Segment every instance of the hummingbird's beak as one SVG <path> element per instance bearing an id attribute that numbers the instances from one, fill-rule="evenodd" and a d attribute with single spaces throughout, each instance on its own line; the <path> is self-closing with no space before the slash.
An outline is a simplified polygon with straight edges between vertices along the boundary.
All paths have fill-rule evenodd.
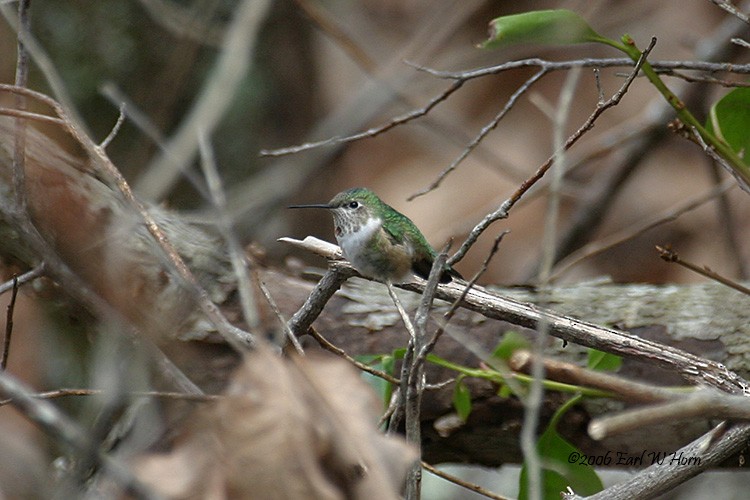
<path id="1" fill-rule="evenodd" d="M 305 205 L 293 205 L 286 207 L 290 209 L 307 208 L 332 209 L 331 205 L 325 204 L 307 204 Z"/>

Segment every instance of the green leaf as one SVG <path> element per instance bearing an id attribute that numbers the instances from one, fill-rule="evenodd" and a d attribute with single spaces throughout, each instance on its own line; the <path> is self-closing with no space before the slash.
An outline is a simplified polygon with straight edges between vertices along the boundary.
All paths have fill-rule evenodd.
<path id="1" fill-rule="evenodd" d="M 597 465 L 611 465 L 614 457 L 605 455 L 588 457 L 557 433 L 556 425 L 562 415 L 578 401 L 580 397 L 574 397 L 557 410 L 549 425 L 537 442 L 537 449 L 543 465 L 542 478 L 542 498 L 549 499 L 560 499 L 560 493 L 571 487 L 578 495 L 587 496 L 603 490 L 603 485 L 590 462 L 602 462 Z M 519 500 L 529 499 L 527 466 L 524 462 L 520 476 Z"/>
<path id="2" fill-rule="evenodd" d="M 510 359 L 515 351 L 521 349 L 530 349 L 532 344 L 522 335 L 518 332 L 512 330 L 505 333 L 500 341 L 493 351 L 492 356 L 499 359 L 508 360 Z"/>
<path id="3" fill-rule="evenodd" d="M 393 350 L 392 355 L 394 358 L 399 360 L 403 359 L 406 353 L 406 348 L 398 348 Z"/>
<path id="4" fill-rule="evenodd" d="M 470 414 L 472 409 L 471 394 L 467 386 L 463 381 L 463 377 L 459 377 L 456 381 L 454 388 L 453 399 L 453 406 L 461 420 L 465 422 Z"/>
<path id="5" fill-rule="evenodd" d="M 706 125 L 707 130 L 728 144 L 734 152 L 739 154 L 745 164 L 750 164 L 750 135 L 748 131 L 750 127 L 750 88 L 737 88 L 728 93 L 712 106 Z"/>
<path id="6" fill-rule="evenodd" d="M 618 370 L 622 364 L 622 358 L 616 355 L 593 349 L 588 349 L 587 368 L 598 371 L 611 371 L 613 372 Z"/>
<path id="7" fill-rule="evenodd" d="M 395 360 L 393 355 L 357 355 L 355 359 L 376 369 L 394 376 Z M 391 398 L 393 388 L 391 383 L 379 377 L 363 372 L 362 377 L 376 392 L 380 396 L 384 403 L 384 407 L 387 408 Z"/>
<path id="8" fill-rule="evenodd" d="M 489 39 L 481 44 L 480 48 L 494 48 L 525 43 L 549 44 L 562 45 L 591 42 L 607 42 L 609 41 L 594 31 L 585 20 L 573 11 L 564 9 L 556 10 L 543 10 L 499 17 L 490 22 Z"/>

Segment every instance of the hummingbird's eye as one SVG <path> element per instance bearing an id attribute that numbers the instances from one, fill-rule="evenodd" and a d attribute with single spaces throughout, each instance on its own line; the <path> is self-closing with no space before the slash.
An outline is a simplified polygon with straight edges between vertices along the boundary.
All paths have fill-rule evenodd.
<path id="1" fill-rule="evenodd" d="M 359 202 L 355 201 L 352 201 L 347 204 L 347 207 L 351 209 L 355 209 L 359 207 L 360 206 Z"/>

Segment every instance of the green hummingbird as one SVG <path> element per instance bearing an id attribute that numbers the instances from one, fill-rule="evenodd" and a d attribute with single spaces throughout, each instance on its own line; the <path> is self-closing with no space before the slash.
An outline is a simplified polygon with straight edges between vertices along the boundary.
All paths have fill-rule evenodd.
<path id="1" fill-rule="evenodd" d="M 399 283 L 408 280 L 411 272 L 427 280 L 435 258 L 436 253 L 416 226 L 410 219 L 384 202 L 372 191 L 366 188 L 356 187 L 339 193 L 327 204 L 293 205 L 288 208 L 321 208 L 331 211 L 334 221 L 336 238 L 345 258 L 363 275 L 372 278 Z M 447 265 L 440 279 L 440 283 L 449 283 L 453 277 L 462 278 L 452 267 Z"/>

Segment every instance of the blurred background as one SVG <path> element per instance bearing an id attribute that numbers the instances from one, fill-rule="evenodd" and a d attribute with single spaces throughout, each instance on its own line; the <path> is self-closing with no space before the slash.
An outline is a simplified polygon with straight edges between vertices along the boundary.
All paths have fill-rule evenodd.
<path id="1" fill-rule="evenodd" d="M 615 39 L 629 32 L 642 49 L 657 36 L 651 60 L 709 60 L 746 63 L 748 50 L 729 43 L 732 36 L 748 37 L 750 33 L 708 0 L 487 1 L 473 0 L 275 0 L 257 16 L 258 36 L 248 53 L 234 54 L 235 84 L 217 92 L 226 101 L 208 138 L 224 183 L 237 234 L 244 243 L 254 243 L 267 266 L 326 265 L 323 261 L 276 243 L 277 237 L 314 235 L 333 242 L 331 217 L 316 211 L 286 211 L 287 204 L 326 202 L 337 192 L 353 186 L 367 186 L 416 223 L 437 249 L 452 239 L 455 250 L 474 225 L 508 198 L 554 151 L 552 118 L 568 72 L 551 72 L 522 96 L 498 125 L 435 190 L 408 202 L 408 198 L 432 184 L 503 107 L 536 69 L 526 68 L 471 80 L 426 115 L 371 138 L 331 144 L 277 157 L 260 152 L 345 136 L 389 123 L 397 117 L 423 108 L 452 84 L 418 68 L 457 72 L 535 56 L 555 60 L 621 56 L 612 49 L 588 44 L 574 47 L 518 47 L 490 51 L 476 48 L 486 37 L 488 21 L 501 15 L 541 8 L 569 8 L 583 15 L 598 32 Z M 47 64 L 46 75 L 33 63 L 28 86 L 68 103 L 98 142 L 113 128 L 123 102 L 127 119 L 106 151 L 144 200 L 170 207 L 208 225 L 215 220 L 196 153 L 177 163 L 185 175 L 170 177 L 165 157 L 218 73 L 225 38 L 241 2 L 234 0 L 33 0 L 32 33 Z M 557 234 L 558 260 L 616 234 L 627 234 L 699 200 L 728 176 L 711 164 L 699 147 L 666 129 L 673 116 L 648 82 L 638 78 L 618 106 L 605 112 L 593 128 L 569 151 Z M 574 283 L 606 276 L 617 282 L 701 282 L 705 279 L 659 259 L 653 246 L 670 244 L 682 257 L 736 279 L 747 278 L 749 196 L 734 187 L 725 194 L 572 266 L 556 267 L 555 282 Z M 503 219 L 492 226 L 456 268 L 468 278 L 480 267 L 498 233 L 510 229 L 482 282 L 507 285 L 535 282 L 541 256 L 549 180 L 545 178 Z M 49 373 L 64 373 L 71 386 L 89 379 L 78 348 L 54 337 L 79 326 L 67 314 L 46 305 L 45 315 L 56 318 L 56 328 L 44 328 L 39 312 L 22 293 L 15 317 L 31 341 L 15 340 L 10 366 L 38 387 L 60 387 L 60 379 L 47 380 L 31 369 L 45 350 L 57 349 Z M 583 69 L 577 82 L 564 136 L 572 134 L 593 111 L 601 95 L 592 69 Z M 667 82 L 701 119 L 728 89 L 719 85 L 667 77 Z M 15 34 L 7 22 L 0 22 L 0 82 L 13 83 L 16 57 Z M 11 457 L 44 462 L 28 444 L 31 426 L 19 418 L 12 427 L 29 429 L 29 433 L 6 432 Z M 617 91 L 628 72 L 626 67 L 601 69 L 599 80 L 604 100 Z M 742 76 L 715 76 L 742 82 Z"/>
<path id="2" fill-rule="evenodd" d="M 535 69 L 521 69 L 470 81 L 427 115 L 372 138 L 321 147 L 281 157 L 262 157 L 259 152 L 350 134 L 388 123 L 395 117 L 422 108 L 451 84 L 414 67 L 459 71 L 535 56 L 558 60 L 588 57 L 620 57 L 611 49 L 590 44 L 556 48 L 527 46 L 488 51 L 475 47 L 486 38 L 487 22 L 499 15 L 540 8 L 570 8 L 584 15 L 598 32 L 614 38 L 629 32 L 643 49 L 653 35 L 659 38 L 650 59 L 692 59 L 745 60 L 747 51 L 730 44 L 725 13 L 705 0 L 675 2 L 623 1 L 539 1 L 517 2 L 451 1 L 335 1 L 285 0 L 272 2 L 260 21 L 260 34 L 252 54 L 244 54 L 249 70 L 229 92 L 229 103 L 210 138 L 240 237 L 264 247 L 269 264 L 281 265 L 291 250 L 274 242 L 278 237 L 312 234 L 332 241 L 332 223 L 323 213 L 283 210 L 288 203 L 325 202 L 342 189 L 359 185 L 373 188 L 384 200 L 412 218 L 436 247 L 463 240 L 470 229 L 506 198 L 553 153 L 550 110 L 555 108 L 567 71 L 552 72 L 531 88 L 487 137 L 436 190 L 409 202 L 407 198 L 429 186 L 461 153 Z M 34 1 L 31 27 L 73 104 L 96 140 L 102 140 L 113 127 L 123 102 L 128 118 L 107 152 L 144 198 L 187 212 L 197 220 L 213 220 L 196 155 L 180 165 L 190 174 L 160 185 L 154 172 L 164 147 L 186 121 L 217 66 L 221 44 L 238 2 L 216 0 Z M 661 216 L 709 190 L 725 174 L 716 172 L 697 147 L 666 130 L 671 114 L 655 121 L 664 108 L 660 97 L 645 81 L 637 80 L 620 105 L 606 112 L 570 153 L 558 230 L 559 259 L 588 243 Z M 568 269 L 557 278 L 568 283 L 607 275 L 617 282 L 688 282 L 702 279 L 658 259 L 654 244 L 672 244 L 682 257 L 735 277 L 742 277 L 748 256 L 746 218 L 749 202 L 735 187 L 723 201 L 714 201 Z M 502 229 L 511 229 L 483 282 L 513 284 L 533 281 L 540 257 L 546 200 L 546 179 L 504 219 L 492 227 L 457 268 L 471 276 Z M 581 71 L 565 135 L 574 132 L 592 112 L 599 96 L 592 69 Z M 667 79 L 700 117 L 725 90 L 721 86 Z M 12 82 L 15 61 L 14 34 L 5 23 L 0 29 L 0 80 Z M 601 71 L 601 89 L 606 99 L 620 87 L 627 69 L 606 68 Z M 32 64 L 30 87 L 55 95 L 40 71 Z"/>

